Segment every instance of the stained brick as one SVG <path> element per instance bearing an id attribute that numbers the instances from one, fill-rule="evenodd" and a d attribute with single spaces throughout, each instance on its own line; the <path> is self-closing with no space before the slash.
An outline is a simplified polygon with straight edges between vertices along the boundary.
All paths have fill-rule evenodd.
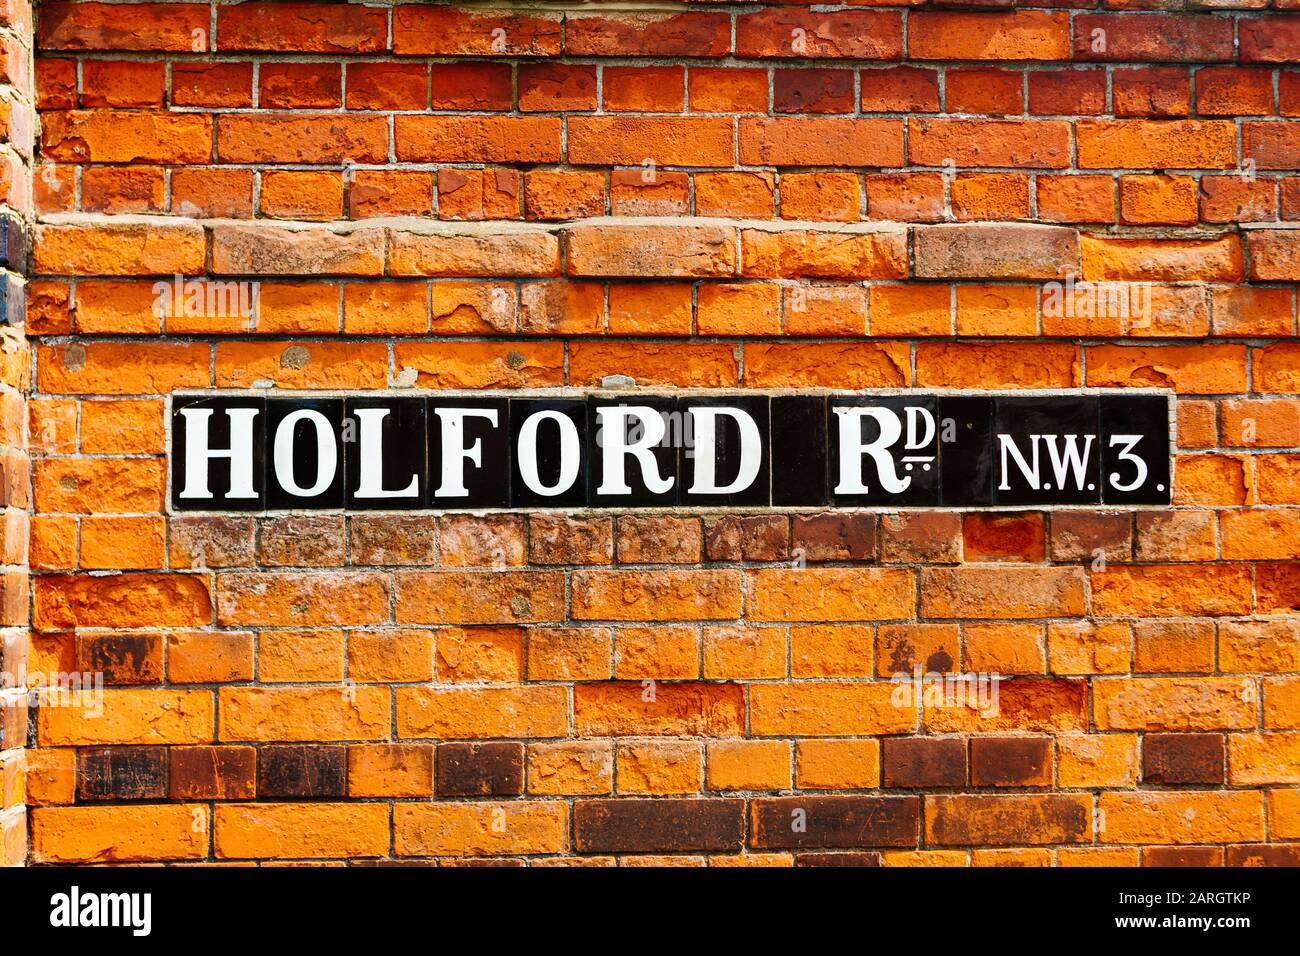
<path id="1" fill-rule="evenodd" d="M 1143 757 L 1142 777 L 1145 782 L 1156 784 L 1214 784 L 1223 782 L 1225 762 L 1224 737 L 1218 734 L 1148 734 L 1143 737 L 1142 751 Z"/>
<path id="2" fill-rule="evenodd" d="M 168 747 L 117 747 L 80 750 L 78 757 L 78 796 L 83 801 L 160 799 L 168 794 Z"/>
<path id="3" fill-rule="evenodd" d="M 966 785 L 967 771 L 966 742 L 957 738 L 939 738 L 903 737 L 899 738 L 886 738 L 883 742 L 883 785 L 892 788 L 958 788 Z"/>
<path id="4" fill-rule="evenodd" d="M 345 793 L 346 748 L 339 746 L 311 746 L 269 746 L 258 749 L 258 791 L 260 796 L 271 798 L 338 797 Z"/>
<path id="5" fill-rule="evenodd" d="M 576 848 L 582 853 L 665 851 L 672 852 L 739 849 L 745 839 L 744 800 L 724 798 L 704 799 L 670 799 L 577 800 L 574 804 L 574 838 Z"/>
<path id="6" fill-rule="evenodd" d="M 518 796 L 523 790 L 524 747 L 520 743 L 499 742 L 478 744 L 462 743 L 448 743 L 437 746 L 435 775 L 436 793 L 440 796 L 466 797 L 471 796 Z"/>
<path id="7" fill-rule="evenodd" d="M 904 847 L 917 845 L 920 819 L 920 802 L 916 797 L 894 796 L 802 796 L 751 800 L 751 846 L 765 848 L 795 848 L 818 847 L 833 848 Z"/>

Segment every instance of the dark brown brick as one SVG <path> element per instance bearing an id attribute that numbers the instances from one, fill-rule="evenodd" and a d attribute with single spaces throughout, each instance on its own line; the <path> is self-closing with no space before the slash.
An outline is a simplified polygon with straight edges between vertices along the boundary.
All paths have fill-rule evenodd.
<path id="1" fill-rule="evenodd" d="M 926 842 L 935 845 L 980 846 L 1038 845 L 1089 842 L 1091 838 L 1092 799 L 1088 794 L 1046 794 L 1000 795 L 926 795 Z"/>
<path id="2" fill-rule="evenodd" d="M 781 561 L 789 557 L 790 520 L 785 516 L 777 515 L 757 516 L 729 516 L 705 521 L 705 537 L 706 559 L 712 561 Z"/>
<path id="3" fill-rule="evenodd" d="M 27 695 L 6 701 L 6 706 L 0 707 L 0 750 L 23 746 L 28 737 L 29 711 Z M 30 720 L 34 725 L 36 718 L 36 708 L 31 708 Z"/>
<path id="4" fill-rule="evenodd" d="M 604 564 L 612 561 L 613 551 L 612 521 L 608 518 L 581 519 L 560 515 L 531 515 L 528 520 L 530 561 L 539 564 Z"/>
<path id="5" fill-rule="evenodd" d="M 792 548 L 794 553 L 802 553 L 806 561 L 870 561 L 876 558 L 876 516 L 871 513 L 829 513 L 816 515 L 799 515 L 794 517 L 792 529 Z"/>
<path id="6" fill-rule="evenodd" d="M 1226 865 L 1230 867 L 1300 867 L 1300 844 L 1253 844 L 1228 846 L 1226 850 Z"/>
<path id="7" fill-rule="evenodd" d="M 275 745 L 261 748 L 258 752 L 258 794 L 262 797 L 328 797 L 345 795 L 346 748 L 341 746 L 321 746 Z"/>
<path id="8" fill-rule="evenodd" d="M 883 516 L 881 522 L 881 560 L 888 563 L 956 563 L 962 560 L 962 528 L 960 514 L 939 512 L 915 512 Z"/>
<path id="9" fill-rule="evenodd" d="M 881 867 L 881 855 L 877 852 L 838 852 L 836 853 L 801 853 L 795 855 L 795 867 Z"/>
<path id="10" fill-rule="evenodd" d="M 910 796 L 803 795 L 790 797 L 754 799 L 751 803 L 751 845 L 757 848 L 818 848 L 913 847 L 918 843 L 920 800 Z"/>
<path id="11" fill-rule="evenodd" d="M 580 800 L 574 803 L 574 844 L 580 852 L 717 851 L 741 849 L 744 838 L 744 800 L 738 799 L 626 799 Z"/>
<path id="12" fill-rule="evenodd" d="M 702 537 L 699 519 L 670 516 L 645 516 L 623 515 L 616 520 L 616 542 L 617 558 L 620 563 L 654 563 L 695 564 L 702 559 Z"/>
<path id="13" fill-rule="evenodd" d="M 1041 513 L 971 513 L 963 516 L 964 557 L 966 561 L 998 561 L 1041 562 L 1046 558 L 1046 539 L 1044 517 Z"/>
<path id="14" fill-rule="evenodd" d="M 496 566 L 524 564 L 526 546 L 525 521 L 522 515 L 499 514 L 495 515 L 444 515 L 439 522 L 440 547 L 443 565 L 454 566 L 487 565 Z"/>
<path id="15" fill-rule="evenodd" d="M 884 738 L 882 758 L 883 786 L 890 788 L 931 788 L 964 786 L 966 782 L 966 745 L 964 740 L 955 738 Z"/>
<path id="16" fill-rule="evenodd" d="M 850 112 L 853 108 L 853 72 L 849 70 L 805 69 L 779 69 L 774 72 L 773 88 L 774 94 L 774 111 L 780 113 Z"/>
<path id="17" fill-rule="evenodd" d="M 435 860 L 376 860 L 354 859 L 349 861 L 349 867 L 385 869 L 420 868 L 427 868 L 439 866 L 441 861 Z"/>
<path id="18" fill-rule="evenodd" d="M 20 509 L 26 509 L 30 504 L 29 460 L 23 453 L 13 451 L 0 456 L 0 506 L 10 506 Z"/>
<path id="19" fill-rule="evenodd" d="M 448 743 L 439 745 L 436 750 L 435 792 L 440 796 L 507 796 L 520 795 L 523 790 L 524 747 L 521 743 L 505 742 L 485 743 Z"/>
<path id="20" fill-rule="evenodd" d="M 79 799 L 85 801 L 112 800 L 161 799 L 167 794 L 168 768 L 167 747 L 143 746 L 126 746 L 85 749 L 78 754 L 77 790 Z"/>
<path id="21" fill-rule="evenodd" d="M 25 631 L 19 631 L 0 636 L 0 690 L 20 686 L 25 679 L 28 641 Z"/>
<path id="22" fill-rule="evenodd" d="M 1099 553 L 1108 561 L 1122 561 L 1130 559 L 1132 546 L 1132 514 L 1120 512 L 1085 512 L 1064 511 L 1051 514 L 1051 548 L 1053 561 L 1093 561 Z"/>
<path id="23" fill-rule="evenodd" d="M 522 868 L 526 865 L 523 860 L 502 858 L 448 858 L 440 861 L 440 866 L 449 867 L 478 868 Z"/>
<path id="24" fill-rule="evenodd" d="M 970 744 L 971 782 L 973 786 L 1050 786 L 1052 782 L 1052 739 L 1047 737 L 972 737 Z"/>
<path id="25" fill-rule="evenodd" d="M 1142 865 L 1157 867 L 1222 867 L 1224 863 L 1224 848 L 1212 846 L 1170 846 L 1168 847 L 1145 847 L 1142 852 Z"/>
<path id="26" fill-rule="evenodd" d="M 437 521 L 436 517 L 421 515 L 360 515 L 349 518 L 350 545 L 349 562 L 354 565 L 422 565 L 433 564 L 438 560 Z"/>
<path id="27" fill-rule="evenodd" d="M 113 634 L 83 635 L 77 637 L 77 670 L 83 673 L 102 673 L 104 683 L 110 685 L 160 684 L 163 678 L 163 640 L 160 634 Z"/>
<path id="28" fill-rule="evenodd" d="M 256 775 L 257 755 L 254 748 L 245 746 L 198 746 L 171 748 L 169 798 L 175 800 L 210 799 L 252 799 L 256 794 Z"/>
<path id="29" fill-rule="evenodd" d="M 1144 782 L 1158 784 L 1217 784 L 1223 782 L 1225 762 L 1223 736 L 1218 734 L 1146 734 L 1142 740 Z"/>
<path id="30" fill-rule="evenodd" d="M 255 563 L 255 522 L 253 518 L 216 516 L 168 518 L 168 545 L 170 566 L 174 568 L 201 569 L 206 568 L 249 567 Z"/>
<path id="31" fill-rule="evenodd" d="M 22 626 L 28 623 L 30 596 L 30 579 L 26 570 L 12 570 L 0 573 L 0 626 Z"/>
<path id="32" fill-rule="evenodd" d="M 324 566 L 341 566 L 344 562 L 345 545 L 344 520 L 341 515 L 288 515 L 263 520 L 259 531 L 258 550 L 259 561 L 264 565 L 317 567 Z"/>

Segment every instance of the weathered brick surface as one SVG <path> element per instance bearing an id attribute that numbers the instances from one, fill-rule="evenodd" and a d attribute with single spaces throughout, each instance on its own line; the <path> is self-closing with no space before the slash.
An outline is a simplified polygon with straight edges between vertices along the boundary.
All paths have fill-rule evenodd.
<path id="1" fill-rule="evenodd" d="M 4 356 L 0 360 L 0 734 L 0 866 L 21 866 L 29 856 L 29 780 L 35 775 L 25 750 L 30 699 L 24 692 L 33 658 L 28 635 L 29 549 L 27 540 L 32 533 L 28 427 L 31 365 L 20 358 L 26 343 L 25 290 L 21 278 L 28 274 L 33 214 L 31 183 L 36 96 L 32 61 L 34 44 L 31 6 L 24 0 L 14 0 L 0 13 L 0 313 L 4 321 Z M 89 800 L 165 796 L 166 748 L 141 748 L 138 754 L 130 751 L 88 759 L 90 769 L 84 780 Z M 65 760 L 61 776 L 66 787 L 77 776 Z M 46 436 L 53 441 L 57 427 Z"/>
<path id="2" fill-rule="evenodd" d="M 0 862 L 317 861 L 689 862 L 818 865 L 1300 864 L 1300 366 L 1294 291 L 1300 272 L 1300 44 L 1294 3 L 963 3 L 579 5 L 507 10 L 439 4 L 46 2 L 0 25 L 8 71 L 0 98 L 0 216 L 29 222 L 31 267 L 9 241 L 1 266 L 7 316 L 23 302 L 31 347 L 0 350 L 0 678 Z M 653 388 L 1007 389 L 1160 388 L 1176 396 L 1174 503 L 1169 509 L 615 514 L 172 515 L 166 511 L 166 401 L 175 390 L 273 388 L 283 391 L 598 388 L 608 375 Z M 17 689 L 77 671 L 103 677 L 102 708 L 91 712 Z M 998 675 L 996 702 L 959 677 Z M 947 675 L 914 692 L 894 675 Z M 184 280 L 212 280 L 187 307 Z"/>

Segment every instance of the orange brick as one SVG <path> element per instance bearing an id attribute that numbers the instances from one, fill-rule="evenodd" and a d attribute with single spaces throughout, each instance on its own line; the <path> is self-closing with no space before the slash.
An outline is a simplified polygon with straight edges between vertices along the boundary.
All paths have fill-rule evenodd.
<path id="1" fill-rule="evenodd" d="M 201 859 L 207 855 L 209 814 L 205 805 L 171 805 L 50 807 L 36 809 L 31 812 L 33 861 L 45 863 L 90 863 Z"/>
<path id="2" fill-rule="evenodd" d="M 260 209 L 263 214 L 275 218 L 298 220 L 329 220 L 341 217 L 343 209 L 343 181 L 340 174 L 290 171 L 268 171 L 261 174 L 260 193 Z"/>
<path id="3" fill-rule="evenodd" d="M 618 741 L 615 746 L 615 766 L 618 792 L 628 794 L 678 794 L 699 792 L 702 787 L 703 747 L 697 741 Z"/>
<path id="4" fill-rule="evenodd" d="M 887 342 L 854 344 L 826 343 L 750 343 L 745 350 L 745 385 L 755 388 L 850 388 L 856 389 L 900 387 L 910 382 L 909 349 L 905 343 Z"/>
<path id="5" fill-rule="evenodd" d="M 741 597 L 740 572 L 723 570 L 695 571 L 621 571 L 577 571 L 572 576 L 572 616 L 579 620 L 705 620 L 739 616 Z"/>
<path id="6" fill-rule="evenodd" d="M 261 803 L 257 804 L 222 804 L 216 808 L 214 822 L 216 856 L 220 859 L 377 857 L 387 855 L 390 844 L 388 806 L 379 803 Z"/>
<path id="7" fill-rule="evenodd" d="M 781 217 L 786 219 L 839 221 L 850 222 L 858 219 L 861 200 L 861 187 L 858 177 L 851 173 L 791 173 L 781 177 Z"/>
<path id="8" fill-rule="evenodd" d="M 1035 11 L 1019 11 L 1012 13 L 993 13 L 918 12 L 909 19 L 908 53 L 914 59 L 947 59 L 970 60 L 1000 59 L 1015 60 L 1061 60 L 1070 58 L 1070 48 L 1068 17 L 1062 13 Z"/>
<path id="9" fill-rule="evenodd" d="M 1249 728 L 1255 726 L 1256 703 L 1250 694 L 1243 693 L 1244 684 L 1240 679 L 1228 677 L 1183 677 L 1179 678 L 1112 678 L 1094 682 L 1094 718 L 1098 730 L 1168 730 L 1175 731 Z"/>
<path id="10" fill-rule="evenodd" d="M 707 627 L 703 630 L 703 676 L 707 679 L 760 679 L 784 677 L 786 672 L 786 640 L 784 630 L 779 628 Z"/>
<path id="11" fill-rule="evenodd" d="M 880 744 L 874 740 L 830 739 L 804 739 L 796 742 L 795 782 L 798 789 L 855 789 L 877 787 L 880 782 Z"/>
<path id="12" fill-rule="evenodd" d="M 218 734 L 221 741 L 279 741 L 380 740 L 388 737 L 390 723 L 388 690 L 369 686 L 345 687 L 245 687 L 220 689 Z"/>
<path id="13" fill-rule="evenodd" d="M 434 749 L 432 745 L 410 744 L 369 744 L 348 747 L 348 794 L 353 797 L 428 797 L 433 795 L 434 771 Z"/>
<path id="14" fill-rule="evenodd" d="M 574 686 L 574 728 L 579 736 L 686 736 L 735 737 L 742 735 L 744 722 L 743 688 L 736 684 L 708 683 L 650 683 L 606 683 L 578 684 Z"/>
<path id="15" fill-rule="evenodd" d="M 388 621 L 389 589 L 386 575 L 367 572 L 342 572 L 316 573 L 282 572 L 250 573 L 234 572 L 220 576 L 217 585 L 217 613 L 219 622 L 226 625 L 280 625 L 303 626 L 339 624 L 379 624 Z"/>
<path id="16" fill-rule="evenodd" d="M 38 272 L 49 275 L 154 275 L 193 274 L 203 271 L 205 252 L 204 233 L 200 227 L 187 225 L 80 225 L 41 225 L 34 232 L 33 268 Z"/>
<path id="17" fill-rule="evenodd" d="M 791 684 L 755 684 L 750 687 L 750 725 L 753 736 L 857 736 L 907 732 L 915 729 L 916 713 L 915 708 L 896 706 L 893 700 L 895 688 L 889 683 L 800 682 Z"/>
<path id="18" fill-rule="evenodd" d="M 393 839 L 396 853 L 400 856 L 479 856 L 558 852 L 568 845 L 569 806 L 561 801 L 492 802 L 400 804 L 394 808 Z"/>
<path id="19" fill-rule="evenodd" d="M 768 335 L 779 334 L 781 321 L 781 288 L 773 283 L 757 283 L 735 284 L 711 283 L 700 287 L 697 297 L 697 328 L 701 335 Z"/>
<path id="20" fill-rule="evenodd" d="M 215 683 L 253 680 L 253 634 L 246 632 L 215 632 L 193 631 L 169 633 L 167 639 L 168 675 L 171 682 L 180 684 L 191 683 Z"/>
<path id="21" fill-rule="evenodd" d="M 81 404 L 81 449 L 86 454 L 160 454 L 164 449 L 163 402 L 147 400 L 121 400 L 117 401 L 86 401 Z"/>
<path id="22" fill-rule="evenodd" d="M 212 692 L 207 690 L 113 689 L 103 689 L 102 714 L 95 708 L 83 708 L 79 706 L 41 707 L 38 715 L 37 738 L 41 746 L 90 745 L 186 744 L 211 742 L 214 704 Z"/>
<path id="23" fill-rule="evenodd" d="M 398 736 L 404 738 L 479 738 L 560 737 L 566 734 L 568 713 L 567 690 L 560 686 L 526 686 L 491 688 L 399 688 L 396 693 L 396 715 Z"/>
<path id="24" fill-rule="evenodd" d="M 288 682 L 340 682 L 344 675 L 344 636 L 341 630 L 298 631 L 277 630 L 261 633 L 258 644 L 258 679 L 265 683 Z"/>
<path id="25" fill-rule="evenodd" d="M 211 624 L 212 604 L 206 580 L 195 576 L 176 574 L 123 574 L 107 577 L 54 576 L 41 578 L 36 582 L 33 615 L 35 626 L 41 629 L 76 627 L 188 626 Z"/>
<path id="26" fill-rule="evenodd" d="M 161 568 L 165 563 L 164 527 L 162 517 L 127 517 L 89 516 L 81 520 L 80 555 L 80 566 L 87 569 L 122 569 Z"/>
<path id="27" fill-rule="evenodd" d="M 617 165 L 642 166 L 652 163 L 656 166 L 731 166 L 733 157 L 734 143 L 731 120 L 724 117 L 572 116 L 568 124 L 568 161 L 575 165 Z M 558 147 L 558 120 L 554 136 Z M 549 161 L 545 157 L 530 161 Z"/>
<path id="28" fill-rule="evenodd" d="M 789 788 L 791 780 L 790 744 L 783 741 L 765 741 L 735 740 L 709 743 L 707 750 L 707 788 L 716 791 L 745 790 L 783 790 Z"/>
<path id="29" fill-rule="evenodd" d="M 612 793 L 613 753 L 608 743 L 603 741 L 562 741 L 553 743 L 534 743 L 529 745 L 527 759 L 528 793 L 540 795 L 595 795 Z"/>
<path id="30" fill-rule="evenodd" d="M 1255 842 L 1263 839 L 1263 794 L 1254 792 L 1208 791 L 1104 793 L 1099 798 L 1100 817 L 1097 838 L 1100 842 L 1154 844 Z"/>
<path id="31" fill-rule="evenodd" d="M 1094 612 L 1104 616 L 1173 616 L 1183 614 L 1216 615 L 1245 614 L 1251 611 L 1250 575 L 1248 566 L 1226 564 L 1210 566 L 1172 565 L 1135 568 L 1112 566 L 1103 571 L 1094 571 L 1091 576 Z"/>
<path id="32" fill-rule="evenodd" d="M 488 681 L 499 682 L 515 682 L 522 678 L 523 661 L 522 632 L 516 628 L 494 627 L 476 627 L 472 628 L 450 628 L 437 633 L 436 674 L 441 683 L 454 683 Z"/>
<path id="33" fill-rule="evenodd" d="M 365 682 L 431 681 L 434 674 L 433 654 L 434 639 L 432 631 L 413 629 L 384 629 L 376 631 L 355 631 L 350 633 L 348 643 L 348 673 L 351 680 Z"/>

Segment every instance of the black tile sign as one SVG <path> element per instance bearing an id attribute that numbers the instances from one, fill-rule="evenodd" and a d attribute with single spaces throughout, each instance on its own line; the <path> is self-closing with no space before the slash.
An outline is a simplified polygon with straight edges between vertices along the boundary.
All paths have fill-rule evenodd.
<path id="1" fill-rule="evenodd" d="M 1168 504 L 1170 500 L 1169 400 L 1165 395 L 1120 393 L 990 394 L 780 394 L 744 392 L 701 395 L 576 394 L 491 397 L 361 395 L 293 398 L 211 394 L 174 397 L 171 434 L 171 502 L 175 511 L 408 510 L 685 507 L 830 507 L 855 508 Z"/>

